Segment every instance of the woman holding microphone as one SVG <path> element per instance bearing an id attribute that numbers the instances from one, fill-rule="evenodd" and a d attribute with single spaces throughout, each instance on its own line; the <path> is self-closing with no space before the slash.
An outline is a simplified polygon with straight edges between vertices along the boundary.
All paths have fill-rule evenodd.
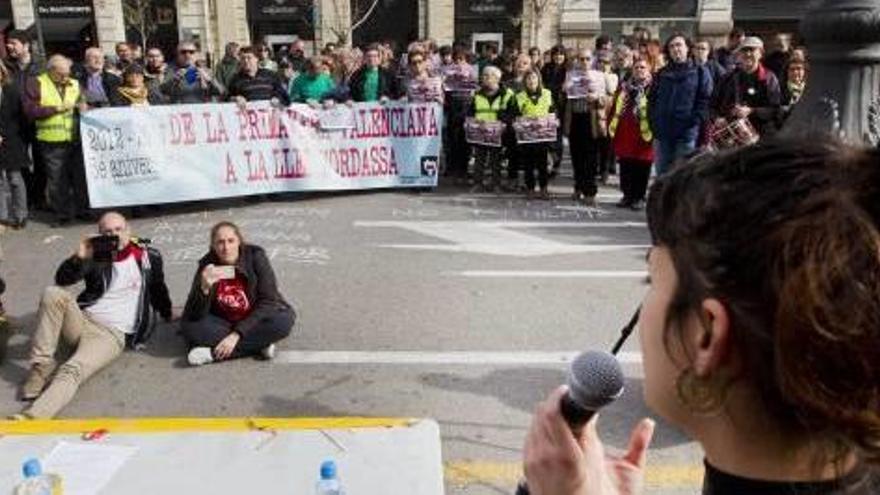
<path id="1" fill-rule="evenodd" d="M 648 407 L 700 444 L 705 454 L 704 494 L 759 494 L 864 495 L 880 493 L 877 470 L 880 459 L 880 302 L 880 150 L 847 146 L 820 136 L 787 141 L 770 140 L 731 152 L 704 155 L 670 171 L 653 184 L 647 210 L 653 246 L 648 257 L 649 288 L 643 300 L 638 324 L 644 371 L 643 396 Z M 643 476 L 654 423 L 646 419 L 635 427 L 624 456 L 606 458 L 595 416 L 576 438 L 560 414 L 561 387 L 537 410 L 525 445 L 525 473 L 534 495 L 643 494 Z"/>

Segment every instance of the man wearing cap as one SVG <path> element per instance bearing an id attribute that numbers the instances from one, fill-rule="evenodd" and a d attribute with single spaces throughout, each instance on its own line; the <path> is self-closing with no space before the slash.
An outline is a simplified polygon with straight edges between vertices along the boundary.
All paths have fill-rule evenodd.
<path id="1" fill-rule="evenodd" d="M 776 123 L 781 103 L 781 90 L 777 77 L 761 63 L 764 52 L 763 41 L 757 37 L 746 37 L 737 51 L 738 66 L 733 72 L 724 77 L 713 99 L 711 106 L 712 117 L 716 119 L 716 126 L 738 119 L 747 118 L 760 136 L 766 136 L 776 131 Z"/>

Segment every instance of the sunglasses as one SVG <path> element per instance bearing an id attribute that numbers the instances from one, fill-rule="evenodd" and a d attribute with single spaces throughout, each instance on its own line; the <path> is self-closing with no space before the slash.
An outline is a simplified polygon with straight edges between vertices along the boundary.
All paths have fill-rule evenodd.
<path id="1" fill-rule="evenodd" d="M 579 57 L 578 60 L 581 61 L 587 62 L 592 60 L 592 58 L 588 57 Z"/>

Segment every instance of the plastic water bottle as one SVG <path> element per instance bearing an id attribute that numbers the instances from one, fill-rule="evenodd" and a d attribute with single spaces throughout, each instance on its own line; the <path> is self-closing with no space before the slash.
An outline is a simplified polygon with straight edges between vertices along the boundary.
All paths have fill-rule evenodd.
<path id="1" fill-rule="evenodd" d="M 316 485 L 316 495 L 345 495 L 337 475 L 337 470 L 336 463 L 332 460 L 327 460 L 321 464 L 320 471 L 320 479 Z"/>
<path id="2" fill-rule="evenodd" d="M 62 485 L 60 476 L 51 473 L 43 474 L 42 467 L 38 459 L 33 458 L 25 461 L 22 467 L 22 471 L 25 479 L 15 487 L 14 495 L 63 495 Z"/>

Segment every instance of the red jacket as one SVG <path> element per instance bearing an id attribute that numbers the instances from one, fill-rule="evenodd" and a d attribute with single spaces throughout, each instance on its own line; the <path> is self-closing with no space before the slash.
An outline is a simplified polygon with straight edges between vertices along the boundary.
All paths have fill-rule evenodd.
<path id="1" fill-rule="evenodd" d="M 628 94 L 624 92 L 627 85 L 623 84 L 618 89 L 610 109 L 608 119 L 609 123 L 613 119 L 618 97 L 619 99 L 623 94 L 624 102 L 618 126 L 612 142 L 615 155 L 619 158 L 630 160 L 636 160 L 644 162 L 648 166 L 652 164 L 654 159 L 653 143 L 644 140 L 641 134 L 639 120 L 633 109 L 634 105 Z"/>

